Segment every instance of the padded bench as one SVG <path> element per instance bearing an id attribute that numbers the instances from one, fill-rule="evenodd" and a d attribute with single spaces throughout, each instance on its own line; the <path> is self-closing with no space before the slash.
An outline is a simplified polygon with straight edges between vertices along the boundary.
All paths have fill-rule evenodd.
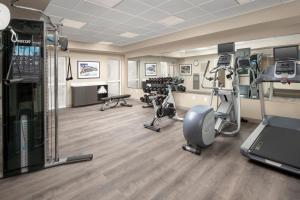
<path id="1" fill-rule="evenodd" d="M 126 99 L 127 99 L 132 95 L 126 94 L 124 95 L 113 96 L 102 98 L 101 99 L 103 102 L 104 100 L 104 103 L 101 108 L 101 109 L 99 110 L 104 111 L 107 109 L 113 108 L 119 105 L 119 102 L 121 106 L 130 107 L 132 107 L 132 105 L 127 103 Z M 112 104 L 114 105 L 111 105 Z"/>

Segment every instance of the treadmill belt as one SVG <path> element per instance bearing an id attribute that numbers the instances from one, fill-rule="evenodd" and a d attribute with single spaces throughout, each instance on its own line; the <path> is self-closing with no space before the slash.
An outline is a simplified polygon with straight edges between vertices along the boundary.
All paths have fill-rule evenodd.
<path id="1" fill-rule="evenodd" d="M 250 153 L 257 156 L 279 163 L 291 166 L 296 168 L 300 168 L 300 131 L 278 127 L 270 126 L 266 126 L 257 139 L 253 144 L 250 149 Z"/>

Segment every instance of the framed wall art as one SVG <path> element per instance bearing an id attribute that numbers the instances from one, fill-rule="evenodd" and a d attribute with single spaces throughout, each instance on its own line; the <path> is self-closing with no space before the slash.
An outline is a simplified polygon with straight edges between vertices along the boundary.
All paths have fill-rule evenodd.
<path id="1" fill-rule="evenodd" d="M 78 79 L 87 79 L 100 78 L 100 62 L 90 61 L 78 61 L 77 64 L 77 74 Z"/>
<path id="2" fill-rule="evenodd" d="M 153 63 L 146 63 L 145 66 L 145 76 L 156 76 L 157 74 L 157 64 Z"/>
<path id="3" fill-rule="evenodd" d="M 179 65 L 180 67 L 180 75 L 187 76 L 191 76 L 192 74 L 192 64 L 181 64 Z"/>

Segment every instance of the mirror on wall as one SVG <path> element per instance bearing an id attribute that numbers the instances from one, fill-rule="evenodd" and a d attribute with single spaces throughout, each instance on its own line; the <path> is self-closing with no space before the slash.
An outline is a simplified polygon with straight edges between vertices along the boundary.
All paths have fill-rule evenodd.
<path id="1" fill-rule="evenodd" d="M 153 56 L 149 55 L 149 56 L 138 57 L 134 58 L 129 58 L 128 61 L 128 86 L 129 88 L 140 89 L 142 86 L 142 82 L 149 78 L 162 77 L 172 77 L 177 76 L 178 72 L 177 65 L 177 59 L 175 58 L 160 56 Z"/>
<path id="2" fill-rule="evenodd" d="M 204 71 L 209 60 L 210 62 L 209 69 L 215 67 L 218 61 L 217 48 L 217 44 L 210 46 L 190 49 L 186 49 L 165 53 L 157 52 L 157 55 L 151 55 L 134 58 L 130 58 L 128 61 L 128 86 L 131 88 L 141 88 L 141 82 L 149 78 L 156 77 L 176 76 L 184 79 L 184 83 L 187 92 L 194 93 L 200 93 L 207 94 L 211 92 L 210 90 L 206 90 L 201 87 L 201 82 L 209 86 L 210 83 L 204 79 Z M 253 83 L 261 71 L 265 70 L 269 66 L 274 64 L 273 52 L 273 48 L 277 46 L 283 46 L 300 44 L 300 34 L 292 35 L 269 38 L 248 41 L 236 42 L 236 52 L 235 57 L 240 57 L 245 59 L 249 59 L 249 66 L 239 73 L 241 97 L 243 98 L 258 99 L 259 95 L 258 87 Z M 270 84 L 264 84 L 264 95 L 272 101 L 300 101 L 300 84 L 284 84 L 278 83 Z M 220 79 L 218 84 L 230 88 L 231 82 L 225 78 L 227 74 L 219 74 Z M 232 63 L 236 60 L 233 58 Z"/>

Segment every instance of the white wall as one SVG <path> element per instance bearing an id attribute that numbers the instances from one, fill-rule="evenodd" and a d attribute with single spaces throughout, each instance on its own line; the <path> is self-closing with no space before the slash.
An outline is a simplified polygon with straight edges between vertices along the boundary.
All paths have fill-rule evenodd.
<path id="1" fill-rule="evenodd" d="M 74 83 L 80 83 L 101 82 L 107 82 L 108 76 L 108 60 L 111 59 L 119 59 L 121 64 L 122 71 L 121 82 L 122 86 L 121 93 L 123 93 L 124 89 L 124 85 L 122 84 L 125 80 L 125 76 L 127 76 L 127 71 L 124 70 L 125 65 L 124 62 L 124 58 L 123 56 L 111 55 L 106 55 L 94 53 L 73 52 L 70 52 L 72 70 L 73 74 L 73 81 L 71 81 L 67 82 L 67 99 L 66 97 L 67 104 L 66 102 L 67 107 L 71 107 L 72 98 L 71 89 L 71 84 Z M 78 80 L 77 61 L 95 61 L 100 62 L 100 78 L 90 79 L 79 79 Z"/>

